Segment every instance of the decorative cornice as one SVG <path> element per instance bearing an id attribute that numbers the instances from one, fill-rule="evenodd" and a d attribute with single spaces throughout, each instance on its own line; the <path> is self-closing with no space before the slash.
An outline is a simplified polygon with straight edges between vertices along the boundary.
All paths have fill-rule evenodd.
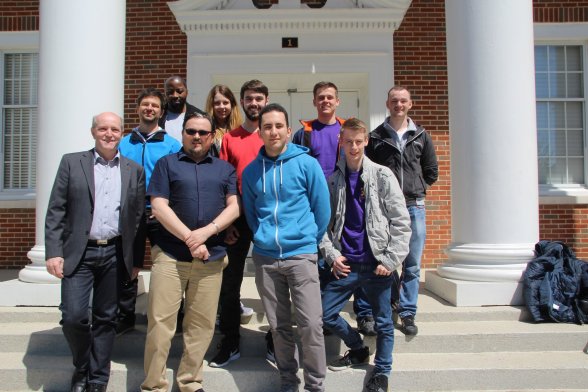
<path id="1" fill-rule="evenodd" d="M 211 9 L 212 4 L 221 3 L 210 0 L 183 0 L 167 3 L 177 19 L 178 24 L 184 32 L 207 35 L 276 33 L 298 32 L 313 33 L 335 33 L 351 31 L 361 33 L 392 33 L 398 28 L 410 4 L 411 0 L 377 0 L 369 2 L 365 1 L 360 3 L 386 4 L 386 7 L 363 8 L 347 7 L 349 8 L 315 9 L 304 8 L 298 9 L 272 9 L 263 10 L 241 9 Z"/>

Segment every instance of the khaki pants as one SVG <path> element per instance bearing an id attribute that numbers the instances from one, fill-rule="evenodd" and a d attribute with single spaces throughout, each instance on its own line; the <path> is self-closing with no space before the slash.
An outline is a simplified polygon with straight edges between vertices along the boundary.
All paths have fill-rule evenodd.
<path id="1" fill-rule="evenodd" d="M 165 376 L 166 364 L 172 339 L 175 333 L 178 313 L 183 293 L 185 293 L 185 312 L 183 327 L 184 350 L 176 377 L 180 392 L 192 392 L 202 388 L 203 374 L 203 358 L 213 337 L 223 269 L 227 266 L 227 257 L 220 260 L 204 263 L 199 259 L 195 259 L 191 262 L 179 262 L 163 252 L 155 245 L 152 250 L 153 262 L 150 282 L 148 312 L 148 325 L 144 357 L 144 369 L 147 376 L 141 386 L 141 391 L 168 391 L 169 386 Z"/>

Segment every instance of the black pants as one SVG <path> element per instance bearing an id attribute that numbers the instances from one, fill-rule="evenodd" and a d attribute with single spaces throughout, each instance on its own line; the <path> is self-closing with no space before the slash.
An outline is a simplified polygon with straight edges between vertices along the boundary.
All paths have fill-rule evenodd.
<path id="1" fill-rule="evenodd" d="M 223 275 L 219 300 L 220 314 L 220 320 L 219 329 L 224 334 L 225 344 L 238 345 L 240 338 L 240 293 L 245 263 L 246 258 L 249 250 L 253 235 L 247 224 L 245 217 L 241 216 L 233 223 L 239 232 L 240 236 L 237 242 L 227 248 L 228 265 L 223 272 Z"/>
<path id="2" fill-rule="evenodd" d="M 118 310 L 118 315 L 116 319 L 131 323 L 135 323 L 135 313 L 136 299 L 138 291 L 138 279 L 131 280 L 127 273 L 120 279 Z M 154 218 L 150 218 L 151 213 L 149 208 L 146 215 L 145 221 L 139 226 L 134 246 L 135 265 L 143 265 L 145 256 L 146 240 L 148 237 L 152 247 L 156 243 L 159 230 L 161 224 Z M 124 265 L 122 272 L 124 272 Z"/>
<path id="3" fill-rule="evenodd" d="M 117 288 L 120 283 L 118 277 L 120 269 L 118 265 L 123 264 L 122 251 L 120 241 L 115 244 L 104 246 L 88 246 L 83 257 L 75 271 L 70 275 L 63 278 L 61 284 L 61 290 L 62 300 L 61 304 L 63 332 L 72 353 L 74 365 L 79 372 L 88 372 L 88 382 L 98 384 L 108 384 L 110 372 L 110 359 L 115 336 L 117 301 Z M 89 313 L 90 303 L 92 297 L 91 310 L 91 318 Z"/>

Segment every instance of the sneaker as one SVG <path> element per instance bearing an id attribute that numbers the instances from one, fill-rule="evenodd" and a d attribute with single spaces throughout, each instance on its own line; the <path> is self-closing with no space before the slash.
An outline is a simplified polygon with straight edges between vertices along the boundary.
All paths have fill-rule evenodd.
<path id="1" fill-rule="evenodd" d="M 372 374 L 367 383 L 365 387 L 365 392 L 388 392 L 388 377 L 382 374 L 374 375 Z"/>
<path id="2" fill-rule="evenodd" d="M 240 306 L 240 324 L 248 324 L 252 317 L 254 313 L 254 311 L 252 308 L 244 306 L 244 305 L 241 301 Z"/>
<path id="3" fill-rule="evenodd" d="M 124 318 L 119 320 L 115 328 L 116 336 L 120 336 L 126 333 L 133 331 L 135 327 L 135 321 L 133 320 L 128 319 Z"/>
<path id="4" fill-rule="evenodd" d="M 414 321 L 414 316 L 407 316 L 403 318 L 401 318 L 402 327 L 401 329 L 404 334 L 408 336 L 413 336 L 417 335 L 418 331 L 418 327 L 416 325 Z"/>
<path id="5" fill-rule="evenodd" d="M 359 319 L 358 320 L 357 325 L 358 323 L 358 332 L 359 332 L 365 336 L 376 336 L 377 334 L 376 330 L 375 329 L 375 322 L 372 316 L 367 316 L 367 317 Z"/>
<path id="6" fill-rule="evenodd" d="M 240 358 L 240 351 L 238 346 L 233 346 L 225 345 L 221 344 L 220 350 L 217 354 L 209 363 L 210 367 L 220 368 L 225 366 L 232 361 L 236 360 Z"/>
<path id="7" fill-rule="evenodd" d="M 266 345 L 267 349 L 266 354 L 266 360 L 272 364 L 272 365 L 276 365 L 275 354 L 273 340 L 271 332 L 268 332 L 265 337 L 266 341 Z"/>
<path id="8" fill-rule="evenodd" d="M 348 368 L 365 364 L 369 363 L 369 348 L 366 346 L 362 347 L 362 348 L 354 350 L 348 350 L 344 356 L 340 358 L 329 364 L 328 368 L 333 371 L 338 371 L 343 370 Z"/>

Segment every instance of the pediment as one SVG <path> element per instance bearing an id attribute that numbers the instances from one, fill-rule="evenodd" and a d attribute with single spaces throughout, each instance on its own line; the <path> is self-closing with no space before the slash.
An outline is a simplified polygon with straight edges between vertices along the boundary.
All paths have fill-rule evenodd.
<path id="1" fill-rule="evenodd" d="M 257 33 L 267 33 L 295 31 L 316 32 L 330 32 L 334 33 L 346 31 L 388 33 L 394 32 L 400 25 L 412 0 L 328 0 L 324 8 L 314 9 L 301 5 L 299 0 L 280 0 L 279 5 L 263 10 L 255 8 L 250 0 L 179 0 L 167 3 L 181 28 L 185 33 L 196 32 L 202 35 Z"/>

